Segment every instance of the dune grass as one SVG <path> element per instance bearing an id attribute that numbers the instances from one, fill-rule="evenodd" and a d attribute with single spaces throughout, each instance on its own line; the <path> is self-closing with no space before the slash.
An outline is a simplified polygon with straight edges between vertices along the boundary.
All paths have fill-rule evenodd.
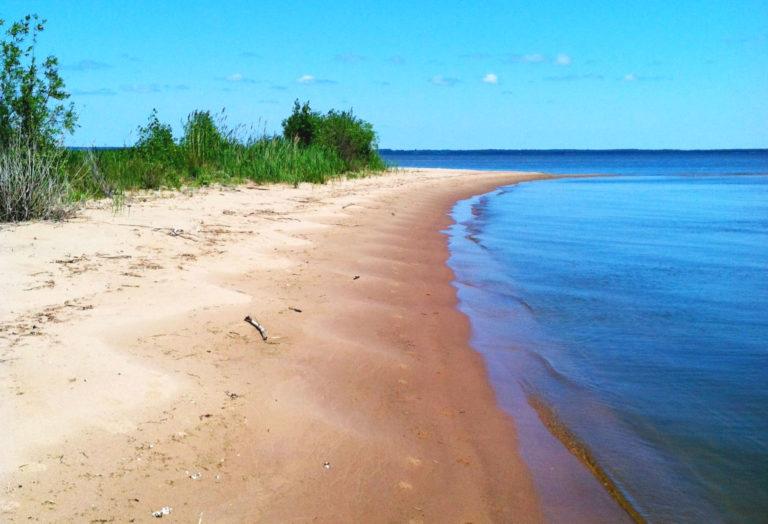
<path id="1" fill-rule="evenodd" d="M 56 150 L 36 150 L 21 142 L 13 142 L 0 152 L 0 222 L 17 222 L 36 218 L 49 219 L 59 219 L 65 216 L 72 208 L 69 197 L 70 193 L 70 186 L 62 168 L 63 164 L 61 152 Z"/>
<path id="2" fill-rule="evenodd" d="M 134 146 L 125 148 L 86 150 L 67 150 L 65 157 L 66 172 L 75 198 L 97 198 L 128 190 L 170 188 L 206 185 L 214 183 L 230 184 L 251 181 L 259 183 L 286 183 L 296 185 L 302 182 L 324 183 L 331 178 L 385 170 L 387 166 L 375 150 L 374 134 L 366 144 L 368 148 L 355 155 L 350 155 L 341 136 L 339 147 L 327 140 L 322 143 L 304 143 L 281 136 L 240 137 L 238 131 L 229 129 L 221 116 L 218 120 L 208 112 L 195 110 L 188 118 L 184 128 L 184 135 L 177 141 L 173 138 L 170 126 L 160 122 L 153 111 L 146 126 L 139 127 L 139 138 Z M 329 112 L 336 118 L 337 113 Z"/>
<path id="3" fill-rule="evenodd" d="M 262 139 L 250 144 L 228 144 L 220 146 L 215 151 L 207 150 L 207 158 L 201 159 L 185 148 L 162 155 L 150 154 L 135 147 L 116 149 L 86 150 L 70 150 L 66 152 L 64 164 L 72 187 L 73 197 L 77 199 L 109 196 L 121 192 L 142 189 L 177 188 L 184 186 L 203 186 L 215 183 L 232 184 L 250 181 L 261 183 L 284 183 L 296 185 L 302 182 L 325 183 L 330 179 L 348 175 L 356 176 L 361 172 L 381 171 L 387 168 L 383 161 L 371 162 L 360 171 L 352 172 L 346 170 L 343 162 L 335 152 L 319 146 L 302 147 L 281 138 Z"/>
<path id="4" fill-rule="evenodd" d="M 284 136 L 262 136 L 254 138 L 227 127 L 221 115 L 217 118 L 205 111 L 195 111 L 188 116 L 181 139 L 174 139 L 170 125 L 160 122 L 154 110 L 146 125 L 139 127 L 139 138 L 133 146 L 118 148 L 86 149 L 40 148 L 21 144 L 0 150 L 0 221 L 58 218 L 77 201 L 107 197 L 121 201 L 126 191 L 203 186 L 213 184 L 235 184 L 245 182 L 298 184 L 304 182 L 321 184 L 338 177 L 355 177 L 388 169 L 376 150 L 375 135 L 368 124 L 347 113 L 328 112 L 328 116 L 314 114 L 319 123 L 318 140 L 305 142 L 292 138 L 288 129 Z"/>

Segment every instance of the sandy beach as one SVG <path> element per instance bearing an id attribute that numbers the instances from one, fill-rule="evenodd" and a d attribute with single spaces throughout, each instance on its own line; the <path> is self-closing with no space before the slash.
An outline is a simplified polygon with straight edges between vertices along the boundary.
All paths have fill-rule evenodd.
<path id="1" fill-rule="evenodd" d="M 498 408 L 481 359 L 469 346 L 468 320 L 456 310 L 444 235 L 453 201 L 503 185 L 547 175 L 439 170 L 410 170 L 371 178 L 295 187 L 253 185 L 140 195 L 116 213 L 104 202 L 93 204 L 66 222 L 7 225 L 0 228 L 0 416 L 5 423 L 0 435 L 1 521 L 153 522 L 152 512 L 170 506 L 169 518 L 183 522 L 340 522 L 535 522 L 543 520 L 532 478 L 517 452 L 513 420 Z M 267 342 L 242 319 L 249 314 L 268 330 Z"/>

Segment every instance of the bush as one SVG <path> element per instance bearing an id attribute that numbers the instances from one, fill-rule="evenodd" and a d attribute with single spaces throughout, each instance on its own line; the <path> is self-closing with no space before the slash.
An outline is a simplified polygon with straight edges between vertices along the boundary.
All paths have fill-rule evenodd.
<path id="1" fill-rule="evenodd" d="M 285 138 L 302 147 L 316 146 L 333 152 L 343 161 L 343 171 L 354 171 L 364 169 L 382 169 L 386 167 L 377 150 L 377 137 L 371 124 L 357 117 L 350 111 L 330 111 L 325 115 L 312 111 L 307 101 L 302 105 L 296 99 L 291 116 L 283 121 L 283 134 Z"/>
<path id="2" fill-rule="evenodd" d="M 167 163 L 174 163 L 177 158 L 177 146 L 174 140 L 172 130 L 170 125 L 161 123 L 158 118 L 156 109 L 153 109 L 150 115 L 146 126 L 139 126 L 138 131 L 139 136 L 135 146 L 136 151 L 148 160 L 152 160 L 161 161 Z"/>
<path id="3" fill-rule="evenodd" d="M 376 152 L 376 136 L 371 124 L 355 117 L 351 111 L 337 112 L 331 109 L 322 120 L 316 139 L 317 144 L 335 151 L 345 163 L 345 168 L 350 171 L 362 169 L 369 165 L 374 156 L 378 156 Z"/>
<path id="4" fill-rule="evenodd" d="M 209 111 L 195 111 L 188 116 L 184 129 L 184 134 L 180 145 L 185 156 L 185 160 L 190 170 L 196 173 L 205 166 L 221 156 L 222 150 L 229 145 L 229 141 L 224 135 L 215 122 Z"/>
<path id="5" fill-rule="evenodd" d="M 322 120 L 322 116 L 318 113 L 312 111 L 308 101 L 301 105 L 298 100 L 295 100 L 292 113 L 289 117 L 282 122 L 284 139 L 305 147 L 313 143 L 316 134 Z"/>
<path id="6" fill-rule="evenodd" d="M 42 149 L 32 148 L 25 144 L 18 142 L 9 145 L 0 152 L 0 221 L 4 222 L 21 221 L 35 219 L 61 219 L 68 211 L 66 200 L 69 188 L 66 179 L 63 174 L 61 153 L 53 149 Z"/>
<path id="7" fill-rule="evenodd" d="M 153 109 L 146 125 L 138 128 L 139 136 L 134 148 L 128 150 L 128 154 L 123 157 L 123 163 L 121 167 L 133 186 L 150 189 L 156 189 L 170 184 L 166 181 L 174 178 L 180 159 L 179 148 L 174 140 L 171 126 L 160 122 L 157 113 L 157 109 Z"/>

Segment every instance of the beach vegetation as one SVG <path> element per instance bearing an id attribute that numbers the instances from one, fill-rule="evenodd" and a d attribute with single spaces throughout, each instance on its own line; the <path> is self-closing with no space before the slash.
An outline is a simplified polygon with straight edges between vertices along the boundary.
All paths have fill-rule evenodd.
<path id="1" fill-rule="evenodd" d="M 62 152 L 54 148 L 34 148 L 25 143 L 17 141 L 5 146 L 0 153 L 0 222 L 18 222 L 36 218 L 49 219 L 61 219 L 72 209 L 70 198 L 70 186 L 62 168 Z"/>
<path id="2" fill-rule="evenodd" d="M 321 115 L 317 112 L 311 110 L 309 102 L 307 101 L 301 104 L 297 98 L 294 103 L 292 114 L 282 122 L 283 132 L 284 138 L 297 144 L 305 147 L 310 145 L 313 141 L 320 125 Z"/>
<path id="3" fill-rule="evenodd" d="M 333 152 L 343 161 L 345 170 L 352 171 L 363 169 L 382 169 L 386 167 L 378 154 L 378 147 L 376 134 L 371 124 L 355 116 L 352 110 L 346 111 L 329 110 L 325 115 L 312 110 L 308 101 L 301 103 L 296 99 L 291 116 L 283 121 L 283 137 L 302 147 L 317 146 Z"/>
<path id="4" fill-rule="evenodd" d="M 227 125 L 222 113 L 217 116 L 208 111 L 194 111 L 187 117 L 181 137 L 176 141 L 170 125 L 160 120 L 157 111 L 153 110 L 146 123 L 138 128 L 138 138 L 132 146 L 111 149 L 71 150 L 66 151 L 66 166 L 73 189 L 79 198 L 94 198 L 113 195 L 126 191 L 142 189 L 175 188 L 183 186 L 202 186 L 214 183 L 229 184 L 251 181 L 259 183 L 285 183 L 296 185 L 302 182 L 323 183 L 332 178 L 343 176 L 351 177 L 387 168 L 375 148 L 375 137 L 365 137 L 363 146 L 353 130 L 344 129 L 348 122 L 335 118 L 342 113 L 331 112 L 335 117 L 329 126 L 318 129 L 318 136 L 308 143 L 279 136 L 241 134 Z"/>
<path id="5" fill-rule="evenodd" d="M 147 158 L 163 162 L 168 164 L 173 163 L 177 155 L 177 147 L 173 135 L 171 125 L 160 122 L 156 109 L 153 109 L 145 126 L 138 126 L 138 138 L 134 146 L 137 153 Z"/>
<path id="6" fill-rule="evenodd" d="M 15 147 L 22 141 L 32 148 L 55 147 L 65 135 L 74 131 L 77 119 L 73 105 L 65 103 L 70 95 L 66 92 L 64 82 L 58 72 L 58 59 L 53 55 L 39 61 L 36 51 L 38 37 L 45 27 L 46 21 L 35 15 L 28 15 L 8 27 L 0 44 L 0 149 Z M 6 24 L 0 19 L 0 29 Z"/>
<path id="7" fill-rule="evenodd" d="M 70 208 L 70 183 L 63 168 L 65 155 L 59 145 L 65 135 L 74 131 L 77 119 L 72 104 L 65 104 L 69 96 L 59 72 L 57 57 L 49 56 L 40 61 L 36 49 L 38 38 L 45 28 L 46 21 L 35 15 L 29 15 L 6 27 L 6 22 L 0 18 L 0 30 L 6 28 L 0 42 L 0 221 L 18 221 L 36 218 L 62 218 Z"/>
<path id="8" fill-rule="evenodd" d="M 218 125 L 209 111 L 194 111 L 188 117 L 184 127 L 184 134 L 179 144 L 191 175 L 195 177 L 204 172 L 206 166 L 214 163 L 223 150 L 231 146 L 232 137 L 224 135 L 223 111 L 221 117 L 221 123 Z"/>
<path id="9" fill-rule="evenodd" d="M 376 135 L 371 124 L 355 116 L 352 111 L 339 111 L 331 110 L 322 117 L 315 141 L 319 146 L 327 148 L 337 153 L 344 163 L 346 169 L 352 171 L 365 168 L 377 164 L 380 160 L 377 151 Z"/>
<path id="10" fill-rule="evenodd" d="M 181 136 L 175 138 L 172 125 L 161 120 L 157 109 L 151 112 L 145 124 L 138 126 L 135 144 L 117 148 L 72 149 L 62 146 L 65 135 L 74 131 L 77 119 L 73 106 L 64 104 L 69 96 L 59 75 L 57 58 L 50 56 L 40 63 L 36 60 L 35 47 L 46 22 L 31 14 L 10 26 L 2 43 L 0 81 L 0 221 L 59 218 L 68 213 L 76 202 L 87 199 L 109 197 L 118 202 L 124 200 L 126 191 L 238 183 L 246 181 L 261 183 L 322 183 L 337 177 L 352 177 L 387 169 L 378 152 L 376 135 L 372 126 L 349 111 L 329 111 L 323 114 L 312 110 L 308 101 L 294 104 L 293 111 L 283 122 L 283 135 L 253 134 L 227 125 L 224 114 L 201 110 L 192 111 L 184 122 Z"/>

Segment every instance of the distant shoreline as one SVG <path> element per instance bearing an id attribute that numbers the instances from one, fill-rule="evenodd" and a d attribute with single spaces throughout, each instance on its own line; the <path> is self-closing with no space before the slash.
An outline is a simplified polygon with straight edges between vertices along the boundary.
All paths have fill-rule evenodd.
<path id="1" fill-rule="evenodd" d="M 566 148 L 548 149 L 413 149 L 379 148 L 379 153 L 390 154 L 401 154 L 405 155 L 416 154 L 448 154 L 471 155 L 550 153 L 576 154 L 581 153 L 603 153 L 607 154 L 638 153 L 725 153 L 729 152 L 752 153 L 763 153 L 768 152 L 768 148 L 734 148 L 712 149 L 676 149 L 672 148 L 658 149 L 628 148 L 602 149 L 570 149 Z M 66 146 L 67 149 L 78 151 L 97 150 L 118 150 L 127 149 L 132 146 Z"/>
<path id="2" fill-rule="evenodd" d="M 400 149 L 380 148 L 379 152 L 383 153 L 410 154 L 458 154 L 465 155 L 502 154 L 558 153 L 570 154 L 575 153 L 599 153 L 614 154 L 635 153 L 722 153 L 733 152 L 748 153 L 752 152 L 759 153 L 768 152 L 768 148 L 735 148 L 713 149 L 653 149 L 631 148 L 601 149 L 482 149 Z"/>

